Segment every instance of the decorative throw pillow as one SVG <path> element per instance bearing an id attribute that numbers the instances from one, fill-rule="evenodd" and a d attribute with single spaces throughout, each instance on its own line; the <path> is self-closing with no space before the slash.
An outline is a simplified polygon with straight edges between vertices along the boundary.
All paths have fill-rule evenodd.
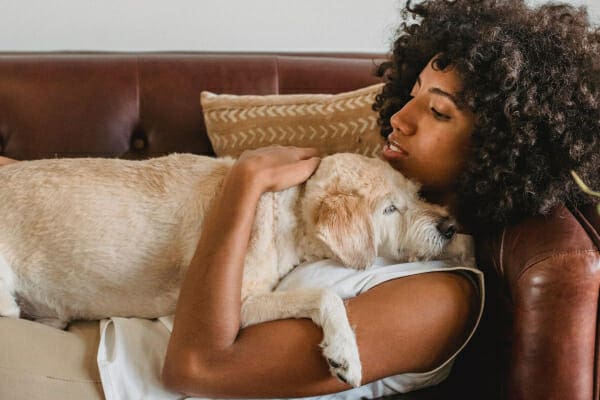
<path id="1" fill-rule="evenodd" d="M 383 84 L 378 84 L 348 92 L 336 94 L 243 95 L 216 94 L 206 91 L 201 92 L 201 100 L 208 136 L 217 156 L 230 156 L 236 158 L 245 150 L 276 144 L 318 148 L 325 153 L 352 152 L 372 156 L 378 156 L 384 141 L 379 132 L 377 121 L 377 114 L 372 108 L 375 97 L 381 91 Z"/>

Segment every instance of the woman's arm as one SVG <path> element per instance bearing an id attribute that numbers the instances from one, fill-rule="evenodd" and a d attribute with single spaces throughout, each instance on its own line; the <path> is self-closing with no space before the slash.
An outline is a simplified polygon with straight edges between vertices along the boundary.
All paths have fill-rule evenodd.
<path id="1" fill-rule="evenodd" d="M 18 160 L 17 160 L 2 156 L 0 156 L 0 166 L 6 165 L 11 163 L 18 162 Z"/>
<path id="2" fill-rule="evenodd" d="M 350 388 L 331 376 L 318 346 L 322 338 L 322 330 L 308 319 L 272 321 L 240 330 L 241 282 L 243 261 L 259 196 L 264 190 L 279 190 L 305 180 L 317 166 L 313 150 L 287 148 L 260 150 L 242 156 L 226 179 L 221 193 L 206 217 L 200 241 L 181 290 L 172 334 L 163 370 L 163 381 L 169 388 L 191 395 L 214 397 L 294 397 L 341 391 Z M 438 364 L 459 346 L 472 325 L 474 290 L 465 277 L 443 273 L 430 273 L 384 283 L 347 302 L 347 309 L 351 323 L 356 329 L 365 382 L 402 372 L 427 370 Z"/>

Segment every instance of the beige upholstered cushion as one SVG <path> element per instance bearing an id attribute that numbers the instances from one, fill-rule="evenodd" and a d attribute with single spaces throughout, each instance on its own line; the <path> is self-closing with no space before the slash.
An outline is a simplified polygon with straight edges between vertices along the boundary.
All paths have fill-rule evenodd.
<path id="1" fill-rule="evenodd" d="M 63 331 L 35 322 L 19 319 L 0 317 L 0 399 L 59 400 L 104 399 L 96 358 L 100 333 L 97 321 L 75 322 L 70 324 L 68 331 Z"/>
<path id="2" fill-rule="evenodd" d="M 352 152 L 375 156 L 380 152 L 383 141 L 377 123 L 377 113 L 371 109 L 375 97 L 381 90 L 383 84 L 376 84 L 365 88 L 337 94 L 248 95 L 215 94 L 204 90 L 201 94 L 201 101 L 208 135 L 216 155 L 238 157 L 243 151 L 273 144 L 316 147 L 328 154 L 340 152 Z"/>

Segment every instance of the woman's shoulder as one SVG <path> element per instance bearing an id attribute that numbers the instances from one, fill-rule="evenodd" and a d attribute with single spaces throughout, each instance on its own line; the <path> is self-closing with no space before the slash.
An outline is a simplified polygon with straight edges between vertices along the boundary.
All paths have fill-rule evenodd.
<path id="1" fill-rule="evenodd" d="M 364 360 L 372 367 L 364 369 L 378 379 L 393 374 L 429 372 L 441 366 L 451 359 L 462 347 L 472 333 L 479 317 L 480 301 L 477 290 L 467 277 L 463 275 L 439 271 L 425 274 L 419 274 L 387 281 L 347 301 L 347 310 L 352 322 L 355 327 L 361 353 L 380 360 L 380 364 Z"/>

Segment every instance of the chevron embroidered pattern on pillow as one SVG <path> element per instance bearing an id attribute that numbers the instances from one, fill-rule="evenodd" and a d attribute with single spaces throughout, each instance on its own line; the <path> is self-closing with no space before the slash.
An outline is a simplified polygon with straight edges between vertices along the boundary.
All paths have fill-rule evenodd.
<path id="1" fill-rule="evenodd" d="M 217 156 L 230 156 L 236 158 L 245 150 L 276 144 L 318 148 L 326 154 L 342 152 L 352 152 L 372 156 L 378 156 L 384 141 L 379 132 L 377 121 L 377 113 L 371 109 L 375 96 L 382 90 L 383 84 L 378 84 L 352 91 L 336 94 L 239 95 L 217 94 L 206 91 L 201 92 L 201 103 L 209 139 Z"/>

